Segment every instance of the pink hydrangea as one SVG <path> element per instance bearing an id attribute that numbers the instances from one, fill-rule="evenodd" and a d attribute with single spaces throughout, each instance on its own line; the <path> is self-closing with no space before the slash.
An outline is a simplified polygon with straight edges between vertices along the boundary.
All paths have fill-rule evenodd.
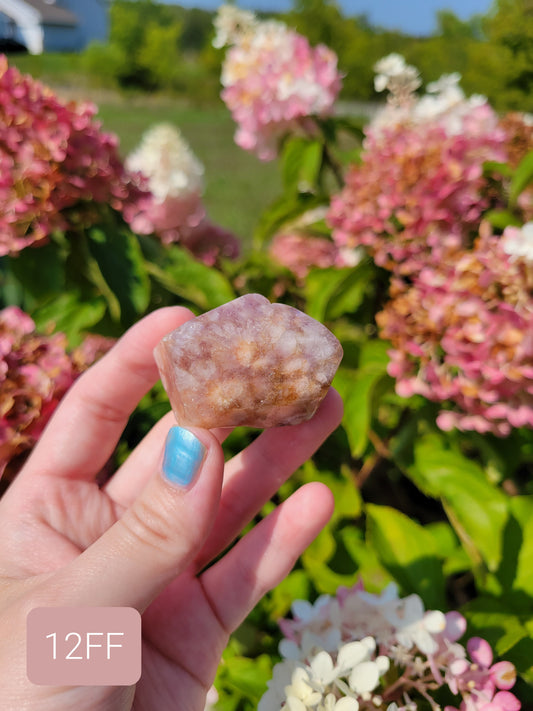
<path id="1" fill-rule="evenodd" d="M 483 175 L 483 162 L 489 160 L 504 160 L 504 133 L 497 128 L 481 133 L 449 134 L 438 121 L 415 125 L 401 123 L 376 135 L 370 133 L 366 139 L 361 165 L 353 166 L 348 173 L 344 189 L 332 199 L 328 220 L 333 228 L 333 239 L 339 247 L 365 246 L 378 265 L 400 274 L 415 274 L 424 264 L 440 262 L 447 251 L 458 249 L 467 244 L 489 202 L 485 190 L 487 182 Z"/>
<path id="2" fill-rule="evenodd" d="M 66 229 L 69 224 L 64 210 L 75 206 L 82 211 L 84 220 L 91 222 L 98 218 L 94 213 L 95 203 L 108 204 L 127 215 L 130 207 L 142 198 L 142 192 L 132 185 L 117 152 L 117 137 L 100 131 L 100 124 L 93 119 L 96 109 L 93 105 L 62 102 L 47 88 L 30 77 L 22 75 L 16 68 L 9 67 L 5 57 L 0 54 L 0 201 L 2 208 L 0 215 L 0 255 L 15 253 L 32 243 L 43 243 L 52 231 Z"/>
<path id="3" fill-rule="evenodd" d="M 225 259 L 233 260 L 239 256 L 241 249 L 241 242 L 232 232 L 216 224 L 212 223 L 209 219 L 205 218 L 197 226 L 187 229 L 181 230 L 181 244 L 187 248 L 197 259 L 209 266 L 213 266 Z"/>
<path id="4" fill-rule="evenodd" d="M 390 291 L 391 300 L 377 317 L 382 337 L 391 341 L 389 374 L 395 378 L 397 392 L 404 397 L 419 394 L 433 401 L 445 403 L 447 407 L 439 416 L 437 422 L 442 429 L 458 428 L 507 436 L 513 427 L 533 427 L 533 304 L 531 294 L 533 267 L 527 260 L 510 256 L 505 252 L 506 234 L 501 239 L 486 233 L 478 239 L 474 250 L 454 254 L 455 263 L 444 262 L 439 266 L 425 267 L 409 286 L 403 280 L 393 279 Z"/>
<path id="5" fill-rule="evenodd" d="M 70 356 L 67 351 L 67 337 L 61 333 L 46 335 L 37 333 L 32 319 L 17 307 L 10 306 L 0 311 L 0 475 L 23 454 L 33 447 L 60 400 L 79 374 L 111 346 L 112 340 L 92 335 Z M 12 465 L 8 470 L 8 478 L 14 474 Z"/>
<path id="6" fill-rule="evenodd" d="M 493 664 L 493 652 L 488 642 L 480 637 L 473 637 L 467 641 L 467 649 L 472 661 L 470 662 L 465 658 L 453 660 L 446 671 L 446 681 L 452 693 L 462 695 L 461 711 L 519 711 L 521 704 L 517 698 L 507 690 L 514 686 L 516 679 L 516 670 L 513 664 L 507 661 L 503 661 Z M 453 707 L 447 706 L 444 711 L 457 711 Z"/>
<path id="7" fill-rule="evenodd" d="M 341 78 L 337 68 L 337 58 L 333 51 L 323 45 L 312 48 L 307 39 L 280 22 L 274 21 L 259 21 L 248 12 L 239 23 L 232 15 L 230 28 L 224 31 L 222 40 L 215 44 L 229 43 L 233 45 L 228 50 L 223 64 L 221 81 L 224 88 L 221 95 L 238 126 L 235 138 L 237 144 L 244 149 L 255 152 L 261 160 L 271 160 L 277 156 L 279 140 L 286 134 L 303 126 L 307 117 L 329 115 L 341 87 Z"/>
<path id="8" fill-rule="evenodd" d="M 339 249 L 332 241 L 324 238 L 310 236 L 302 233 L 294 232 L 278 233 L 274 238 L 269 248 L 270 255 L 278 262 L 292 271 L 300 281 L 305 279 L 311 267 L 327 268 L 333 266 L 343 266 L 345 262 Z"/>

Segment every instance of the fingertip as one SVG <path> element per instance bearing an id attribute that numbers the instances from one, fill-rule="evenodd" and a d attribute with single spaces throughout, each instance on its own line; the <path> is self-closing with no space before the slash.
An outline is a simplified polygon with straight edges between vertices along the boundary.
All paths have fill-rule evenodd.
<path id="1" fill-rule="evenodd" d="M 306 497 L 301 504 L 306 516 L 310 515 L 306 512 L 311 512 L 316 518 L 322 520 L 324 525 L 330 520 L 335 508 L 335 501 L 334 496 L 330 488 L 322 482 L 308 482 L 298 490 L 299 495 Z"/>
<path id="2" fill-rule="evenodd" d="M 161 464 L 161 472 L 166 480 L 172 485 L 176 485 L 183 488 L 188 488 L 192 485 L 199 470 L 207 467 L 212 470 L 223 471 L 224 465 L 224 456 L 220 443 L 215 434 L 208 430 L 202 428 L 175 426 L 169 429 L 166 436 Z"/>

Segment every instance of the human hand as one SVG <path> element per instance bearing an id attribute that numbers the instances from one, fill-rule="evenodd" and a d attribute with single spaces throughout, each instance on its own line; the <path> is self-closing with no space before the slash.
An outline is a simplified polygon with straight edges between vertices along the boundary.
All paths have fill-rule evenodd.
<path id="1" fill-rule="evenodd" d="M 78 379 L 65 397 L 21 472 L 0 501 L 1 537 L 0 542 L 0 708 L 4 711 L 68 711 L 176 710 L 201 711 L 227 639 L 265 593 L 287 575 L 295 561 L 329 519 L 333 506 L 332 494 L 321 483 L 306 484 L 210 566 L 206 568 L 228 546 L 292 472 L 311 455 L 340 422 L 342 407 L 339 396 L 331 389 L 315 416 L 304 424 L 264 431 L 254 442 L 224 465 L 221 443 L 228 430 L 173 429 L 166 453 L 166 476 L 161 473 L 161 454 L 167 434 L 175 421 L 171 412 L 160 420 L 103 488 L 95 483 L 96 476 L 111 456 L 128 418 L 142 396 L 159 378 L 152 351 L 160 338 L 193 316 L 187 309 L 172 306 L 153 313 L 131 328 L 107 355 Z M 124 606 L 137 608 L 143 617 L 142 677 L 134 687 L 95 686 L 59 687 L 31 685 L 26 676 L 26 615 L 36 607 Z"/>

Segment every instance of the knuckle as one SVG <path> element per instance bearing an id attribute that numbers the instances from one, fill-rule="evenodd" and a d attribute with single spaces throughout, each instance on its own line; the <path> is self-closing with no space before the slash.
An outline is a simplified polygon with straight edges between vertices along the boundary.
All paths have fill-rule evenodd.
<path id="1" fill-rule="evenodd" d="M 135 544 L 150 548 L 159 556 L 165 556 L 175 548 L 175 539 L 164 510 L 151 502 L 139 498 L 134 504 L 124 515 L 121 520 L 125 528 L 128 539 Z"/>

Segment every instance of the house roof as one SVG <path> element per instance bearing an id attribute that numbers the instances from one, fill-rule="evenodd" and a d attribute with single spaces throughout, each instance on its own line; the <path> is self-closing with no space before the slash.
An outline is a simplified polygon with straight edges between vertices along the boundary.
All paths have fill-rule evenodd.
<path id="1" fill-rule="evenodd" d="M 74 26 L 78 24 L 78 19 L 74 13 L 56 5 L 54 0 L 52 2 L 48 2 L 45 0 L 22 0 L 23 3 L 31 7 L 39 12 L 43 24 Z"/>

